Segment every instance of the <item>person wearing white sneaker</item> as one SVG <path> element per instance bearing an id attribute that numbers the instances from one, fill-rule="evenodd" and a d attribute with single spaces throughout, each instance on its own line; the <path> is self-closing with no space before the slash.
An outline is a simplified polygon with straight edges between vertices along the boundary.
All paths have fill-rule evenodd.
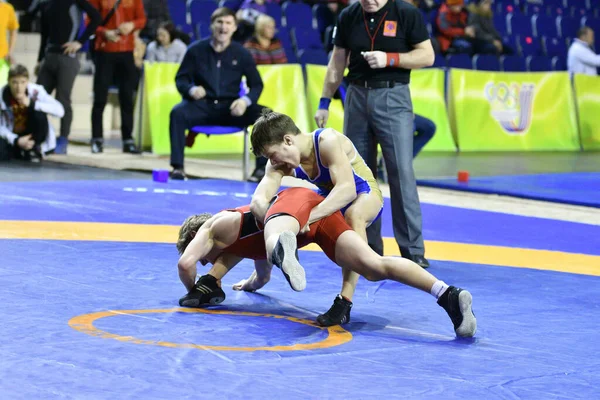
<path id="1" fill-rule="evenodd" d="M 188 292 L 180 301 L 180 305 L 196 307 L 220 303 L 225 296 L 217 283 L 237 264 L 244 258 L 255 259 L 255 270 L 249 278 L 233 285 L 234 290 L 256 291 L 270 281 L 271 261 L 281 268 L 292 289 L 299 291 L 306 287 L 305 273 L 298 260 L 297 249 L 311 243 L 317 243 L 329 258 L 340 266 L 356 272 L 373 281 L 388 279 L 403 283 L 431 294 L 446 311 L 453 322 L 455 333 L 462 337 L 473 337 L 477 327 L 475 316 L 472 311 L 472 296 L 468 291 L 449 285 L 439 280 L 412 261 L 404 258 L 379 256 L 368 245 L 347 223 L 339 211 L 305 228 L 311 210 L 323 201 L 323 197 L 306 188 L 290 188 L 280 192 L 273 200 L 266 216 L 264 230 L 246 206 L 220 212 L 214 216 L 207 214 L 191 216 L 184 222 L 180 230 L 177 248 L 182 255 L 178 263 L 179 275 Z M 195 283 L 197 261 L 204 265 L 212 263 L 212 269 Z M 336 298 L 335 304 L 344 314 L 343 322 L 350 322 L 349 308 Z"/>

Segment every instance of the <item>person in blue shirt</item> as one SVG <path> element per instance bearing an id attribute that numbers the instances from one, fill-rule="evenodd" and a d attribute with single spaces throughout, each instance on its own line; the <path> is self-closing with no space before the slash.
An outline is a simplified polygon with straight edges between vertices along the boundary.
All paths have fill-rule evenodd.
<path id="1" fill-rule="evenodd" d="M 263 221 L 272 199 L 279 189 L 284 176 L 291 176 L 308 181 L 318 187 L 320 194 L 325 197 L 324 201 L 312 209 L 308 224 L 302 229 L 307 230 L 309 225 L 341 209 L 349 225 L 367 242 L 366 228 L 379 217 L 383 206 L 383 197 L 375 177 L 350 140 L 340 133 L 332 129 L 321 129 L 308 133 L 302 133 L 289 116 L 265 109 L 261 117 L 255 122 L 251 137 L 253 151 L 257 156 L 262 155 L 268 159 L 264 177 L 260 182 L 253 195 L 250 209 L 258 221 Z M 323 326 L 342 324 L 350 320 L 351 301 L 359 276 L 348 269 L 343 269 L 343 283 L 341 293 L 335 300 L 330 310 L 318 317 L 317 322 Z"/>

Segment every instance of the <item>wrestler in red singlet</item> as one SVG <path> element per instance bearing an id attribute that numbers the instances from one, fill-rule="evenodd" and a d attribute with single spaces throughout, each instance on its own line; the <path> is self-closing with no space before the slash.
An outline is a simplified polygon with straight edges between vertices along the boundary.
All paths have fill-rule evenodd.
<path id="1" fill-rule="evenodd" d="M 277 216 L 286 215 L 294 217 L 299 223 L 300 229 L 306 225 L 312 209 L 325 199 L 316 193 L 305 188 L 288 188 L 277 194 L 273 199 L 266 216 L 266 221 Z M 241 214 L 240 227 L 237 240 L 233 244 L 226 248 L 222 252 L 245 258 L 256 260 L 266 259 L 266 252 L 262 225 L 257 222 L 250 210 L 249 206 L 247 205 L 226 211 L 236 211 Z M 337 239 L 345 230 L 352 230 L 339 211 L 310 225 L 309 233 L 297 236 L 298 249 L 312 243 L 318 244 L 329 258 L 335 262 L 335 247 Z"/>

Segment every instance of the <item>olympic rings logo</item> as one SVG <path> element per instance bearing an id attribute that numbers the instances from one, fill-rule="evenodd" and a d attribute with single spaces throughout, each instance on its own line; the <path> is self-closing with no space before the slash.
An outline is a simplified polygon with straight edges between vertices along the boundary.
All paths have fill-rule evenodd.
<path id="1" fill-rule="evenodd" d="M 508 84 L 504 82 L 495 83 L 489 81 L 484 88 L 484 95 L 490 104 L 492 117 L 497 120 L 503 130 L 510 135 L 522 134 L 529 128 L 532 118 L 533 101 L 535 85 L 530 83 L 520 85 L 516 83 Z"/>

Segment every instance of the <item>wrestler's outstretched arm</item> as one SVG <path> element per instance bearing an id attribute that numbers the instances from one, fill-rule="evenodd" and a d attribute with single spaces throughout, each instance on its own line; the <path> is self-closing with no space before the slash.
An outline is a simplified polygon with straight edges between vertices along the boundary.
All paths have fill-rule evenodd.
<path id="1" fill-rule="evenodd" d="M 197 272 L 196 267 L 197 262 L 207 256 L 213 248 L 214 244 L 214 233 L 212 228 L 214 220 L 213 217 L 203 224 L 181 256 L 178 262 L 178 271 L 180 279 L 189 292 L 194 286 Z"/>
<path id="2" fill-rule="evenodd" d="M 250 277 L 239 282 L 233 285 L 233 290 L 242 291 L 246 291 L 253 292 L 261 288 L 269 282 L 273 265 L 266 260 L 255 260 L 255 269 L 252 273 Z"/>
<path id="3" fill-rule="evenodd" d="M 258 185 L 252 197 L 252 200 L 250 206 L 250 210 L 257 220 L 263 222 L 268 209 L 270 201 L 280 188 L 283 176 L 287 174 L 280 169 L 276 168 L 268 160 L 266 167 L 264 176 Z"/>

